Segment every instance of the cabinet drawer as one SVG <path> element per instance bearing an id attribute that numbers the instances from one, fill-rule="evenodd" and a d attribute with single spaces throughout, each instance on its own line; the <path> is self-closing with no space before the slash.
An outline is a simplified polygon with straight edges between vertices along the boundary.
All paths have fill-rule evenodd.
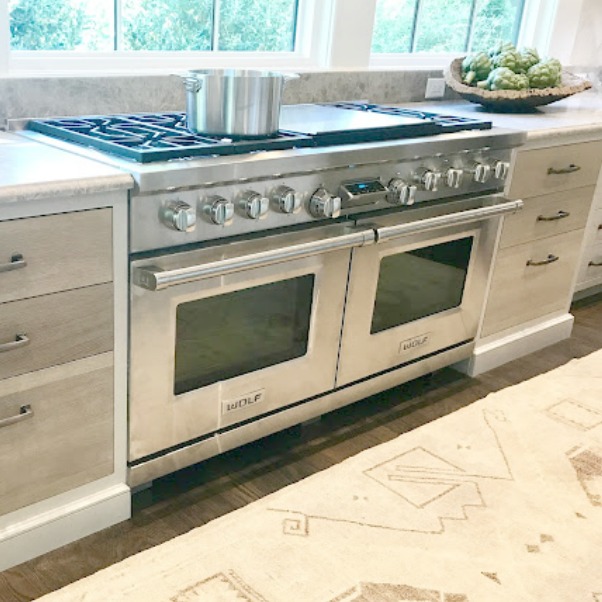
<path id="1" fill-rule="evenodd" d="M 586 249 L 585 249 L 582 260 L 578 280 L 578 288 L 582 289 L 602 283 L 602 242 Z"/>
<path id="2" fill-rule="evenodd" d="M 0 303 L 105 282 L 112 281 L 112 217 L 110 208 L 5 221 L 0 223 Z M 7 270 L 12 265 L 18 269 Z M 21 255 L 23 263 L 17 261 Z"/>
<path id="3" fill-rule="evenodd" d="M 574 275 L 580 252 L 583 230 L 578 230 L 523 245 L 518 245 L 501 250 L 498 254 L 495 265 L 490 288 L 482 331 L 482 336 L 487 336 L 545 315 L 566 308 L 572 289 Z M 528 265 L 529 261 L 542 262 L 557 256 L 558 260 L 541 265 Z"/>
<path id="4" fill-rule="evenodd" d="M 0 304 L 0 379 L 10 377 L 112 350 L 113 346 L 113 287 L 111 283 Z"/>
<path id="5" fill-rule="evenodd" d="M 64 492 L 113 472 L 113 369 L 105 367 L 100 369 L 47 384 L 21 392 L 1 396 L 2 388 L 0 383 L 0 421 L 0 456 L 0 515 L 4 514 L 54 495 Z M 11 417 L 20 416 L 20 408 L 29 406 L 33 414 L 21 414 L 25 419 L 10 423 Z"/>
<path id="6" fill-rule="evenodd" d="M 540 149 L 517 151 L 509 191 L 510 198 L 519 198 L 542 195 L 547 192 L 551 192 L 595 185 L 597 181 L 602 159 L 602 141 L 565 145 Z"/>
<path id="7" fill-rule="evenodd" d="M 525 199 L 523 210 L 505 217 L 499 248 L 503 248 L 536 240 L 578 229 L 585 228 L 595 187 L 587 187 L 573 190 L 549 194 Z"/>
<path id="8" fill-rule="evenodd" d="M 589 243 L 595 245 L 602 244 L 602 211 L 598 210 L 592 215 L 592 220 L 589 225 L 590 231 L 588 239 Z"/>

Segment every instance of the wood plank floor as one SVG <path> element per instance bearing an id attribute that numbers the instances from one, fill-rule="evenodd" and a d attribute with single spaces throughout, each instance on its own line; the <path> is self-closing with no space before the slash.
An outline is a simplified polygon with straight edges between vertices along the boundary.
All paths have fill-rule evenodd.
<path id="1" fill-rule="evenodd" d="M 296 427 L 155 481 L 153 487 L 134 495 L 132 519 L 11 569 L 0 574 L 0 602 L 28 601 L 68 584 L 143 550 L 161 543 L 314 473 L 334 465 L 349 457 L 480 399 L 490 392 L 515 384 L 561 365 L 575 357 L 581 357 L 602 347 L 602 294 L 576 302 L 572 311 L 577 321 L 570 339 L 474 378 L 445 369 L 329 414 L 303 427 Z"/>

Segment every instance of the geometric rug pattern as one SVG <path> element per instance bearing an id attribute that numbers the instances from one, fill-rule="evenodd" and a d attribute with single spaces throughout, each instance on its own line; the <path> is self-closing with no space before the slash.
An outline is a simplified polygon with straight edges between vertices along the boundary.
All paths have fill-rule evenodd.
<path id="1" fill-rule="evenodd" d="M 40 599 L 46 602 L 166 601 L 173 602 L 389 602 L 393 601 L 474 602 L 602 602 L 602 350 L 497 393 L 404 434 L 172 540 L 129 558 Z"/>

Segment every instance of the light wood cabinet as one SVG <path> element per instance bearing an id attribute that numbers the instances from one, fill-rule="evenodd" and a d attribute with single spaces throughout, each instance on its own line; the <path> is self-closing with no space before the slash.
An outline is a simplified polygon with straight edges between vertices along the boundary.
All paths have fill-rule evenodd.
<path id="1" fill-rule="evenodd" d="M 481 337 L 491 346 L 492 340 L 519 337 L 516 333 L 527 325 L 531 328 L 539 321 L 543 322 L 550 317 L 568 313 L 585 233 L 602 159 L 602 141 L 590 142 L 516 151 L 511 179 L 507 187 L 507 195 L 512 199 L 524 199 L 524 209 L 504 219 L 481 329 Z M 506 362 L 514 353 L 508 352 Z M 521 349 L 529 349 L 523 343 Z"/>
<path id="2" fill-rule="evenodd" d="M 0 514 L 4 514 L 110 474 L 113 470 L 113 371 L 110 367 L 79 375 L 60 379 L 53 382 L 0 397 Z M 3 428 L 2 422 L 15 417 L 23 418 Z"/>
<path id="3" fill-rule="evenodd" d="M 110 208 L 18 219 L 0 222 L 0 303 L 112 281 L 112 217 Z M 10 266 L 15 269 L 6 270 Z"/>
<path id="4" fill-rule="evenodd" d="M 564 309 L 571 293 L 575 267 L 577 263 L 582 239 L 582 230 L 575 230 L 566 234 L 562 234 L 524 244 L 516 245 L 500 250 L 497 257 L 489 294 L 485 318 L 482 330 L 482 336 L 488 336 L 496 332 L 520 325 L 545 315 Z"/>
<path id="5" fill-rule="evenodd" d="M 114 473 L 114 367 L 113 363 L 114 331 L 114 303 L 112 230 L 112 211 L 110 207 L 34 217 L 28 217 L 0 222 L 0 516 Z"/>

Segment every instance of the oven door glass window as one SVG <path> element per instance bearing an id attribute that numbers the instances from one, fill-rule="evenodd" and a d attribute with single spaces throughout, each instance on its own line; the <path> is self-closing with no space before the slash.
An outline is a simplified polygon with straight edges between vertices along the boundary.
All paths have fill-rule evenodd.
<path id="1" fill-rule="evenodd" d="M 294 278 L 179 304 L 176 316 L 175 370 L 174 391 L 176 395 L 303 356 L 307 352 L 314 283 L 314 274 Z"/>
<path id="2" fill-rule="evenodd" d="M 460 306 L 462 299 L 473 243 L 472 236 L 385 257 L 381 260 L 370 333 L 373 334 Z"/>

